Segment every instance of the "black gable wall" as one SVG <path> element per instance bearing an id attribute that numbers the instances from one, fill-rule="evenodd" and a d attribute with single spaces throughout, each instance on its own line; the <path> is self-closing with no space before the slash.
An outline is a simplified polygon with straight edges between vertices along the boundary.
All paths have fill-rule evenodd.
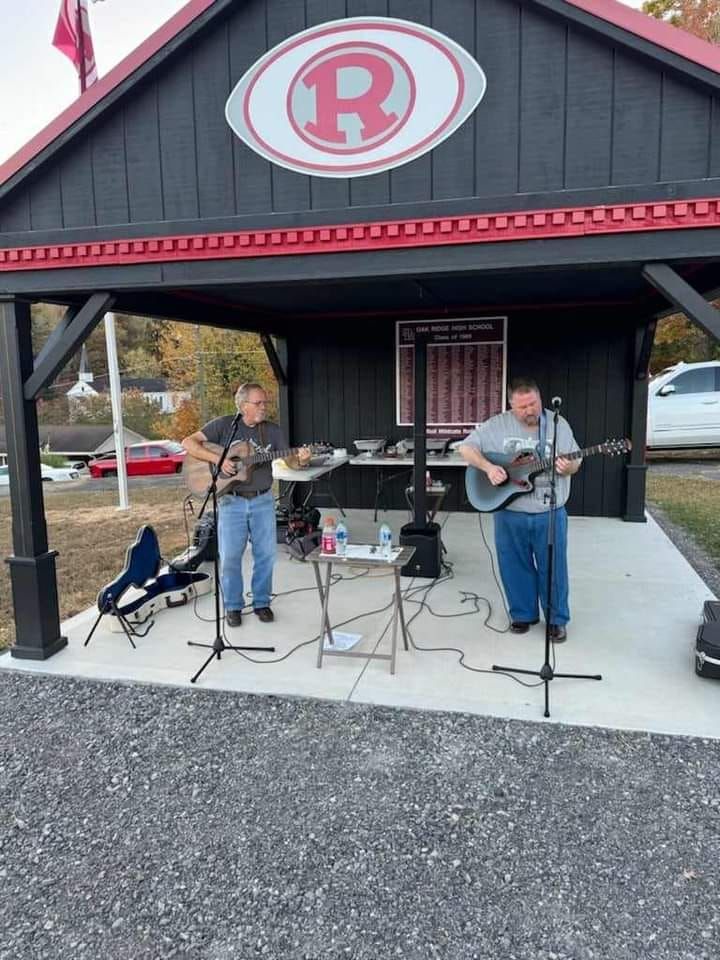
<path id="1" fill-rule="evenodd" d="M 603 310 L 513 312 L 509 318 L 508 376 L 529 375 L 537 379 L 546 403 L 556 393 L 563 398 L 563 414 L 568 418 L 581 447 L 629 436 L 629 392 L 631 388 L 634 324 L 629 316 Z M 355 455 L 354 439 L 383 437 L 393 444 L 412 430 L 395 425 L 395 325 L 391 317 L 334 322 L 331 335 L 309 329 L 288 338 L 290 392 L 292 397 L 291 436 L 298 442 L 331 442 Z M 622 517 L 625 509 L 625 457 L 589 457 L 574 480 L 568 510 L 574 515 Z M 333 474 L 333 489 L 343 505 L 367 509 L 374 505 L 376 469 L 348 466 Z M 464 497 L 464 471 L 457 468 L 434 468 L 430 459 L 427 464 L 434 476 L 453 486 L 446 502 L 451 509 L 470 509 Z M 404 487 L 409 481 L 409 471 L 387 465 L 386 475 L 396 474 L 385 490 L 386 504 L 396 510 L 405 507 Z"/>
<path id="2" fill-rule="evenodd" d="M 334 211 L 346 219 L 346 208 L 377 208 L 378 216 L 392 216 L 392 206 L 467 198 L 493 199 L 544 193 L 546 202 L 570 203 L 563 191 L 601 189 L 621 185 L 645 186 L 644 200 L 659 194 L 657 185 L 720 176 L 720 107 L 708 88 L 528 3 L 499 0 L 244 0 L 231 6 L 85 131 L 80 132 L 57 156 L 0 201 L 0 233 L 228 217 Z M 233 136 L 224 119 L 224 105 L 230 90 L 244 72 L 266 49 L 305 27 L 346 16 L 387 15 L 430 25 L 460 42 L 477 58 L 488 78 L 487 94 L 472 118 L 430 154 L 390 173 L 345 181 L 310 178 L 270 165 Z"/>

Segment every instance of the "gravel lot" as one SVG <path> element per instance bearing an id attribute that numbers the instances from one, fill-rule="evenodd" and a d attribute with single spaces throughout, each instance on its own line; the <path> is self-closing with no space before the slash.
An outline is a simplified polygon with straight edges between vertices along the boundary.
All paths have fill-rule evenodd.
<path id="1" fill-rule="evenodd" d="M 505 960 L 716 960 L 720 941 L 720 742 L 286 699 L 0 674 L 0 714 L 4 735 L 0 767 L 0 864 L 5 906 L 0 919 L 0 958 L 11 960 L 140 960 L 178 956 L 214 960 L 352 958 L 356 960 L 501 958 Z"/>

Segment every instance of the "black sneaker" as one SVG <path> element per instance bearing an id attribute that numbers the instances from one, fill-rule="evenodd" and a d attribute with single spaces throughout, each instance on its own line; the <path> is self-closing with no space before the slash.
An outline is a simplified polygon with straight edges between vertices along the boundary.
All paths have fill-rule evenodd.
<path id="1" fill-rule="evenodd" d="M 239 610 L 226 610 L 226 623 L 228 627 L 236 627 L 241 625 L 242 621 L 242 612 Z"/>
<path id="2" fill-rule="evenodd" d="M 561 625 L 551 625 L 549 632 L 551 642 L 556 643 L 561 643 L 567 641 L 567 632 L 565 626 Z"/>
<path id="3" fill-rule="evenodd" d="M 265 623 L 274 622 L 274 615 L 270 607 L 264 607 L 262 608 L 256 608 L 254 611 L 255 614 L 261 622 Z"/>
<path id="4" fill-rule="evenodd" d="M 536 625 L 540 620 L 536 619 L 528 622 L 524 621 L 512 621 L 510 627 L 511 632 L 518 634 L 523 634 L 527 632 L 531 626 Z"/>

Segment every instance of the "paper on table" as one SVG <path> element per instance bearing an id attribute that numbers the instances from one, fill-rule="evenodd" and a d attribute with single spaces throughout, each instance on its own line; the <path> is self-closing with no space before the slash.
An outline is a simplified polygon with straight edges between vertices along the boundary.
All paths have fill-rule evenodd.
<path id="1" fill-rule="evenodd" d="M 348 633 L 337 631 L 333 631 L 334 644 L 331 644 L 328 635 L 325 633 L 323 646 L 325 650 L 345 651 L 350 649 L 358 643 L 362 638 L 362 634 Z"/>
<path id="2" fill-rule="evenodd" d="M 358 545 L 349 544 L 346 549 L 346 558 L 355 560 L 356 559 L 380 561 L 386 559 L 394 560 L 400 555 L 402 548 L 392 548 L 390 558 L 383 557 L 378 546 L 362 544 Z"/>

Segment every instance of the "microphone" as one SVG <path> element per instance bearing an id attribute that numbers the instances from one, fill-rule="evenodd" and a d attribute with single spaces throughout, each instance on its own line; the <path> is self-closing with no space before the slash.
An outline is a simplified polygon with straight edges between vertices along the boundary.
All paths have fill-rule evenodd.
<path id="1" fill-rule="evenodd" d="M 551 404 L 553 409 L 559 409 L 562 404 L 562 397 L 556 396 L 552 398 Z"/>

